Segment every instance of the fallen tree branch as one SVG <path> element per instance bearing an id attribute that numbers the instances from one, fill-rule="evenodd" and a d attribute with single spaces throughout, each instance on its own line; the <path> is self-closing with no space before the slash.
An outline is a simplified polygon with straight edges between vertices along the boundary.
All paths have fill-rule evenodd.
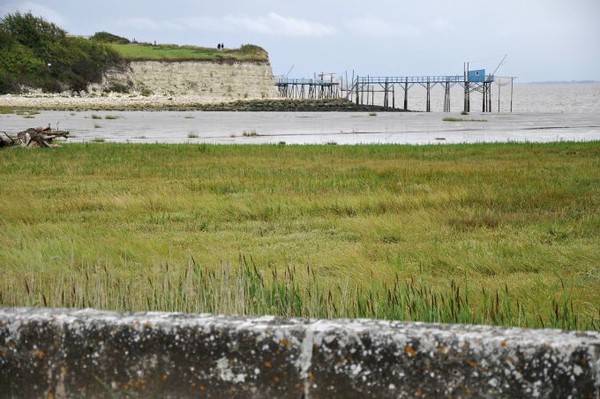
<path id="1" fill-rule="evenodd" d="M 15 145 L 15 140 L 4 131 L 2 131 L 8 140 L 4 139 L 5 138 L 0 137 L 0 147 L 9 146 Z M 10 141 L 10 142 L 8 141 L 9 139 Z"/>
<path id="2" fill-rule="evenodd" d="M 54 131 L 49 126 L 44 128 L 45 127 L 30 128 L 17 133 L 16 140 L 5 132 L 3 132 L 9 140 L 0 137 L 0 147 L 16 146 L 27 147 L 57 147 L 57 145 L 52 143 L 56 137 L 68 138 L 70 132 L 58 130 Z"/>

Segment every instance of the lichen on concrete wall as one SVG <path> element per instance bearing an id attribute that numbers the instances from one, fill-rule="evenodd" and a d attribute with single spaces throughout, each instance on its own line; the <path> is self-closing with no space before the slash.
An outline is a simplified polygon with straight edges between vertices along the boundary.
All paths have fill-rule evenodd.
<path id="1" fill-rule="evenodd" d="M 600 333 L 513 329 L 484 326 L 449 325 L 370 320 L 318 320 L 266 317 L 236 317 L 167 313 L 118 313 L 89 310 L 0 308 L 0 397 L 107 397 L 136 396 L 147 397 L 278 398 L 370 397 L 377 398 L 430 397 L 478 397 L 597 398 L 600 393 Z"/>

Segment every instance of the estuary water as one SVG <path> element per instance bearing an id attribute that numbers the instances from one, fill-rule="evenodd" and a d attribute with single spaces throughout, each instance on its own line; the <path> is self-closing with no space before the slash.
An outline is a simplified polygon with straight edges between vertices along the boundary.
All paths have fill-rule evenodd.
<path id="1" fill-rule="evenodd" d="M 542 84 L 519 84 L 515 83 L 512 92 L 512 111 L 518 113 L 600 113 L 600 83 L 564 83 Z M 494 83 L 492 87 L 492 112 L 511 112 L 511 86 L 509 80 L 504 79 Z M 409 91 L 408 105 L 410 110 L 421 111 L 426 111 L 426 92 L 424 88 L 414 85 Z M 451 111 L 456 112 L 462 111 L 463 107 L 464 89 L 458 85 L 451 88 Z M 432 111 L 442 112 L 443 108 L 443 88 L 439 85 L 433 88 L 431 102 Z M 477 111 L 482 109 L 482 94 L 474 91 L 471 95 L 471 111 Z M 403 100 L 403 91 L 396 91 L 396 106 L 401 108 Z M 383 98 L 375 97 L 375 103 L 383 104 Z"/>
<path id="2" fill-rule="evenodd" d="M 600 84 L 521 84 L 514 87 L 513 112 L 508 112 L 511 100 L 504 97 L 504 92 L 509 92 L 510 86 L 501 88 L 500 113 L 496 112 L 498 104 L 496 96 L 492 113 L 471 112 L 468 116 L 461 115 L 462 95 L 453 93 L 452 113 L 441 113 L 443 92 L 433 92 L 432 112 L 386 112 L 374 113 L 323 112 L 301 113 L 268 112 L 134 111 L 44 111 L 29 118 L 14 114 L 0 115 L 0 131 L 14 133 L 29 127 L 48 124 L 72 132 L 68 142 L 82 142 L 99 141 L 129 143 L 217 143 L 236 144 L 265 143 L 310 144 L 371 144 L 375 143 L 422 144 L 507 142 L 600 141 Z M 421 100 L 415 87 L 409 99 L 409 108 L 419 110 Z M 472 103 L 477 104 L 476 95 Z"/>

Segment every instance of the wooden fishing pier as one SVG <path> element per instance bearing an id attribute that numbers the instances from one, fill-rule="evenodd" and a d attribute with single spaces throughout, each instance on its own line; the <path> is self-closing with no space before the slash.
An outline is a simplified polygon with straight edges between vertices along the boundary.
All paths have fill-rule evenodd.
<path id="1" fill-rule="evenodd" d="M 492 88 L 495 78 L 493 74 L 486 75 L 484 69 L 470 71 L 467 67 L 462 75 L 424 76 L 357 76 L 350 79 L 335 79 L 333 75 L 328 79 L 314 79 L 290 79 L 281 77 L 275 80 L 280 96 L 284 98 L 301 99 L 316 99 L 345 98 L 360 105 L 378 105 L 387 108 L 409 110 L 409 90 L 416 86 L 424 88 L 426 97 L 425 106 L 425 112 L 432 112 L 431 102 L 432 90 L 437 86 L 441 86 L 443 90 L 443 112 L 451 112 L 451 97 L 452 87 L 461 86 L 463 94 L 463 112 L 471 112 L 472 93 L 481 93 L 481 112 L 492 112 Z M 512 97 L 514 77 L 510 77 L 511 91 L 511 113 L 512 111 Z M 498 92 L 498 113 L 500 110 L 500 101 Z M 399 94 L 401 103 L 397 104 L 397 94 Z M 501 85 L 498 81 L 498 91 Z"/>
<path id="2" fill-rule="evenodd" d="M 277 78 L 275 84 L 281 97 L 295 99 L 324 99 L 339 98 L 341 97 L 340 82 L 334 82 L 332 78 L 330 81 L 319 79 L 299 79 Z"/>
<path id="3" fill-rule="evenodd" d="M 464 75 L 426 76 L 387 77 L 357 76 L 346 90 L 346 97 L 358 104 L 374 105 L 376 92 L 383 94 L 383 106 L 387 108 L 396 108 L 396 91 L 401 92 L 403 98 L 402 109 L 408 111 L 408 90 L 416 85 L 425 88 L 426 96 L 426 112 L 431 112 L 431 92 L 435 86 L 440 85 L 444 89 L 443 111 L 450 112 L 451 98 L 451 88 L 459 84 L 464 90 L 463 109 L 466 113 L 471 111 L 471 93 L 478 92 L 482 94 L 482 112 L 492 112 L 492 92 L 491 88 L 494 81 L 494 75 L 485 75 L 485 70 L 476 70 Z"/>

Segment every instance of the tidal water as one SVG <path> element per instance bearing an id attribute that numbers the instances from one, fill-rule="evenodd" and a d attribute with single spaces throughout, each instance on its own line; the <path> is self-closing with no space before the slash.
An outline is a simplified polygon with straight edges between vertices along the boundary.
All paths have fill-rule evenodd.
<path id="1" fill-rule="evenodd" d="M 541 112 L 546 113 L 589 113 L 600 112 L 600 83 L 570 83 L 534 84 L 520 84 L 515 81 L 512 90 L 512 111 L 519 113 Z M 511 85 L 509 80 L 503 80 L 492 84 L 492 112 L 511 112 Z M 426 89 L 415 84 L 408 92 L 408 108 L 417 111 L 426 111 Z M 451 112 L 459 112 L 463 110 L 464 89 L 457 85 L 451 88 Z M 432 88 L 431 95 L 431 107 L 433 112 L 442 112 L 444 91 L 442 86 L 438 85 Z M 477 112 L 482 110 L 482 94 L 474 91 L 471 95 L 471 111 Z M 403 105 L 403 90 L 397 89 L 395 95 L 395 105 L 400 109 Z M 377 105 L 383 105 L 383 94 L 375 93 L 373 102 Z"/>
<path id="2" fill-rule="evenodd" d="M 131 143 L 217 143 L 240 144 L 252 143 L 323 144 L 329 143 L 344 144 L 394 143 L 401 144 L 422 144 L 508 142 L 600 141 L 600 84 L 524 84 L 514 86 L 513 113 L 509 113 L 510 101 L 504 95 L 511 87 L 502 87 L 499 114 L 496 96 L 492 113 L 471 112 L 468 116 L 461 115 L 462 93 L 453 93 L 451 113 L 441 113 L 443 92 L 433 91 L 432 112 L 389 113 L 381 112 L 375 114 L 338 112 L 293 113 L 271 112 L 248 112 L 100 111 L 71 112 L 65 111 L 44 111 L 30 118 L 14 114 L 0 115 L 0 130 L 13 134 L 29 127 L 50 125 L 72 132 L 68 142 L 84 142 L 97 141 Z M 409 108 L 419 111 L 420 105 L 424 108 L 425 92 L 415 87 L 409 99 Z M 448 117 L 463 120 L 455 121 L 443 120 Z M 477 104 L 477 96 L 473 96 L 473 104 Z M 472 111 L 478 107 L 472 105 Z"/>

